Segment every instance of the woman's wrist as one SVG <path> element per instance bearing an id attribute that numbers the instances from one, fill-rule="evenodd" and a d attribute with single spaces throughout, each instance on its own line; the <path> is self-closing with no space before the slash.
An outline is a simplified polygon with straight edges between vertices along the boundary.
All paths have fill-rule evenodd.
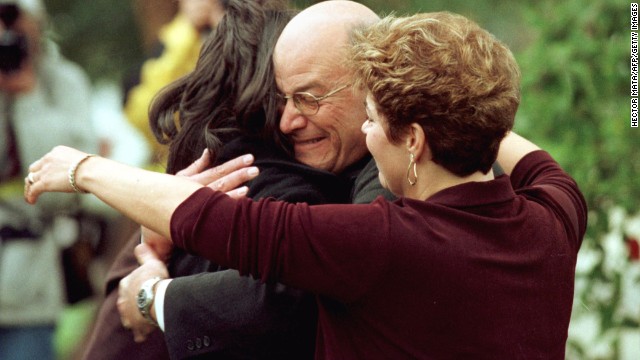
<path id="1" fill-rule="evenodd" d="M 78 186 L 78 178 L 77 173 L 80 166 L 90 158 L 96 156 L 93 154 L 87 154 L 69 167 L 68 174 L 69 183 L 73 189 L 77 193 L 85 194 L 89 192 Z"/>

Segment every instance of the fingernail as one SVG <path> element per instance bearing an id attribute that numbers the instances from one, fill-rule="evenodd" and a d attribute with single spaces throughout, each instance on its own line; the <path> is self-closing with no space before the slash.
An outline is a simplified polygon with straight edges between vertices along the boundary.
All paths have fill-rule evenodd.
<path id="1" fill-rule="evenodd" d="M 259 171 L 257 167 L 252 167 L 247 170 L 248 175 L 249 175 L 253 177 L 254 176 L 258 175 Z"/>
<path id="2" fill-rule="evenodd" d="M 237 195 L 243 196 L 247 194 L 248 190 L 248 187 L 244 186 L 236 190 Z"/>
<path id="3" fill-rule="evenodd" d="M 250 153 L 249 155 L 245 155 L 242 159 L 245 164 L 249 164 L 252 163 L 253 159 L 253 157 Z"/>

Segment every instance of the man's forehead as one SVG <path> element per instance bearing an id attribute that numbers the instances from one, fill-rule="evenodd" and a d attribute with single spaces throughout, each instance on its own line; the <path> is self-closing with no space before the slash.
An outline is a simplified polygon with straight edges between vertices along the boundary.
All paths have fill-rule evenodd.
<path id="1" fill-rule="evenodd" d="M 285 68 L 285 70 L 281 72 L 276 71 L 276 79 L 278 90 L 284 93 L 289 93 L 319 89 L 329 88 L 332 81 L 332 77 L 330 73 L 326 73 L 319 68 L 300 69 L 291 67 L 292 68 Z"/>
<path id="2" fill-rule="evenodd" d="M 291 53 L 283 56 L 274 57 L 275 71 L 277 86 L 280 91 L 286 93 L 315 90 L 328 90 L 334 87 L 339 80 L 345 76 L 347 70 L 339 63 L 329 56 L 317 55 L 319 56 L 308 56 L 308 54 L 296 56 L 296 54 Z"/>

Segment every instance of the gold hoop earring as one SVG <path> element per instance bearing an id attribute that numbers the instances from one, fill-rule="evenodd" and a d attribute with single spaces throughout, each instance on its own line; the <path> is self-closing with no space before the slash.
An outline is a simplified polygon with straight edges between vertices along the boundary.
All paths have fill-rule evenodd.
<path id="1" fill-rule="evenodd" d="M 410 160 L 409 165 L 407 169 L 407 179 L 410 185 L 413 186 L 417 183 L 418 179 L 417 169 L 417 165 L 414 158 L 414 154 L 410 152 Z M 411 173 L 413 168 L 413 180 L 411 177 Z"/>

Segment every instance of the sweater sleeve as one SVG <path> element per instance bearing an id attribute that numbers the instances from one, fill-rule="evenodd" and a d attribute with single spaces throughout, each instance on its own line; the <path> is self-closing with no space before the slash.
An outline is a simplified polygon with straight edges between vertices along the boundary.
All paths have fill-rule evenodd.
<path id="1" fill-rule="evenodd" d="M 587 221 L 587 207 L 586 202 L 577 184 L 546 151 L 539 150 L 529 154 L 522 159 L 516 165 L 511 175 L 512 186 L 516 191 L 536 200 L 548 204 L 563 222 L 570 236 L 574 240 L 574 244 L 578 249 L 586 231 Z"/>
<path id="2" fill-rule="evenodd" d="M 370 205 L 324 205 L 290 204 L 267 199 L 256 202 L 247 199 L 235 200 L 207 188 L 203 188 L 194 193 L 177 208 L 171 220 L 171 235 L 175 244 L 191 253 L 204 257 L 224 266 L 239 270 L 242 275 L 250 274 L 266 282 L 278 282 L 346 302 L 355 301 L 371 288 L 387 263 L 387 257 L 390 252 L 388 239 L 389 227 L 388 203 L 381 199 Z"/>

